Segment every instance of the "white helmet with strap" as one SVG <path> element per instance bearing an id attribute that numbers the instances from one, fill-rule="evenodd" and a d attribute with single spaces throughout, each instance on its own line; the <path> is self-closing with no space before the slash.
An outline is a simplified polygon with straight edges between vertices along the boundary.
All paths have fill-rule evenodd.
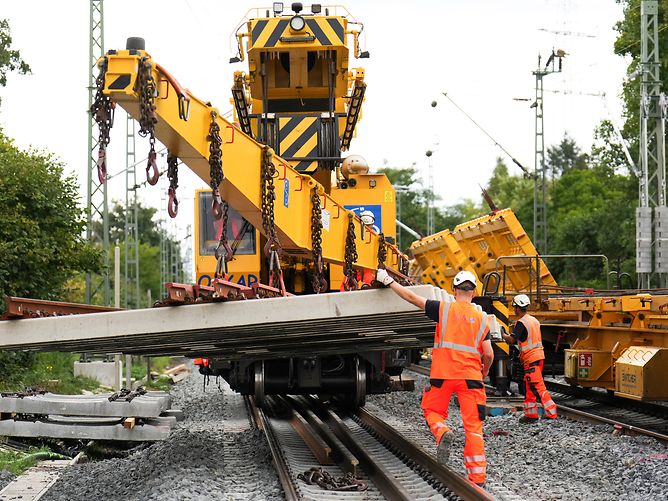
<path id="1" fill-rule="evenodd" d="M 525 308 L 529 306 L 531 302 L 529 297 L 525 294 L 519 294 L 514 297 L 514 298 L 511 305 L 516 306 L 521 308 Z"/>
<path id="2" fill-rule="evenodd" d="M 477 285 L 477 280 L 476 275 L 469 271 L 459 271 L 454 278 L 453 283 L 453 287 L 457 288 L 461 288 L 470 290 L 474 290 Z M 469 282 L 471 284 L 472 288 L 465 287 L 461 287 L 465 282 Z"/>

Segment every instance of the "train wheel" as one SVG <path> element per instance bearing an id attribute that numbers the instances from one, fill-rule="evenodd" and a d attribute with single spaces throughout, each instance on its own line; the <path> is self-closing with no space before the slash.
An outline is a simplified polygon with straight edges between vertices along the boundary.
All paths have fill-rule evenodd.
<path id="1" fill-rule="evenodd" d="M 366 372 L 365 363 L 357 357 L 354 363 L 354 386 L 350 393 L 343 394 L 339 394 L 335 397 L 337 401 L 344 406 L 354 409 L 365 406 L 366 388 Z"/>
<path id="2" fill-rule="evenodd" d="M 264 407 L 266 402 L 265 387 L 265 379 L 264 362 L 260 361 L 254 364 L 254 396 L 255 404 L 259 407 Z"/>

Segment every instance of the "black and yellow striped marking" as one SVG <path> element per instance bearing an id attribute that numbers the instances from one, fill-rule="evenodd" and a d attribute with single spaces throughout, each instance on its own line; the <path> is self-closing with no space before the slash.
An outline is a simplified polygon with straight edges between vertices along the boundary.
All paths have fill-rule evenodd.
<path id="1" fill-rule="evenodd" d="M 318 133 L 320 129 L 320 121 L 319 117 L 303 116 L 279 117 L 279 155 L 289 161 L 292 158 L 314 158 L 318 156 Z M 303 172 L 309 172 L 317 167 L 317 161 L 312 161 L 300 160 L 293 164 L 298 171 Z"/>
<path id="2" fill-rule="evenodd" d="M 267 19 L 262 19 L 251 22 L 251 48 L 275 47 L 279 44 L 283 44 L 280 39 L 283 37 L 287 38 L 301 36 L 309 34 L 313 35 L 316 39 L 311 44 L 323 46 L 345 45 L 345 32 L 342 20 L 338 18 L 313 18 L 305 17 L 306 28 L 298 33 L 291 32 L 289 28 L 289 19 L 285 18 Z"/>

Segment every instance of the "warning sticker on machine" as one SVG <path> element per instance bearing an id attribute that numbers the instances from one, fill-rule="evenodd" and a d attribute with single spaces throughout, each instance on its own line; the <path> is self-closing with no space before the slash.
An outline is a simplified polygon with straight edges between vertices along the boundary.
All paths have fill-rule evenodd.
<path id="1" fill-rule="evenodd" d="M 323 228 L 327 231 L 329 231 L 330 227 L 330 214 L 328 210 L 324 209 L 322 209 L 322 224 Z"/>
<path id="2" fill-rule="evenodd" d="M 578 362 L 579 367 L 592 367 L 593 365 L 593 357 L 592 353 L 580 353 L 579 356 L 579 364 Z"/>

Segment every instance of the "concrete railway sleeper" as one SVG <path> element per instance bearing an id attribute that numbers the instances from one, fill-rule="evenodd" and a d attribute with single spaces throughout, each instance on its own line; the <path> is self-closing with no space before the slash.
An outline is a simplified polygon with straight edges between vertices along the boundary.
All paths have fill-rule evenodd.
<path id="1" fill-rule="evenodd" d="M 432 456 L 403 437 L 395 430 L 370 413 L 363 410 L 349 411 L 311 397 L 267 397 L 264 409 L 255 407 L 253 411 L 268 440 L 281 483 L 287 499 L 330 499 L 344 495 L 346 499 L 493 499 L 486 492 L 451 470 L 437 463 Z"/>

